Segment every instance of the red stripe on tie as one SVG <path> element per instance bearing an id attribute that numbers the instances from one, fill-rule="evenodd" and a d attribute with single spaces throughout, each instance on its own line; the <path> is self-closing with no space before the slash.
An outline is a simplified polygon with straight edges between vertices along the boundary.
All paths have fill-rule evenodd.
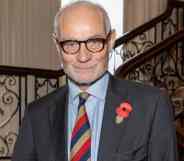
<path id="1" fill-rule="evenodd" d="M 77 121 L 76 125 L 73 130 L 72 134 L 72 138 L 73 138 L 83 125 L 88 121 L 87 119 L 87 115 L 85 112 L 84 115 Z"/>
<path id="2" fill-rule="evenodd" d="M 84 157 L 84 155 L 89 149 L 91 145 L 91 138 L 89 138 L 83 145 L 79 150 L 74 156 L 71 161 L 79 161 L 80 160 L 83 155 Z"/>

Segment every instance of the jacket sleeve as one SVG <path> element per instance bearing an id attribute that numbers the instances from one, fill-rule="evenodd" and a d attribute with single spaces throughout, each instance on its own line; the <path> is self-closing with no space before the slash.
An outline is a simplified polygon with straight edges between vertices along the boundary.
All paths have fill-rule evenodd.
<path id="1" fill-rule="evenodd" d="M 158 100 L 157 98 L 156 106 L 154 114 L 154 117 L 152 121 L 152 125 L 151 129 L 149 146 L 148 159 L 148 161 L 178 161 L 177 147 L 176 138 L 176 133 L 174 123 L 172 108 L 171 104 L 168 97 L 164 94 L 160 94 L 162 95 L 158 95 Z"/>
<path id="2" fill-rule="evenodd" d="M 20 128 L 18 137 L 14 148 L 14 152 L 12 157 L 12 161 L 37 161 L 36 153 L 35 151 L 33 135 L 32 130 L 30 118 L 29 113 L 29 107 L 27 107 L 23 121 L 21 128 Z"/>

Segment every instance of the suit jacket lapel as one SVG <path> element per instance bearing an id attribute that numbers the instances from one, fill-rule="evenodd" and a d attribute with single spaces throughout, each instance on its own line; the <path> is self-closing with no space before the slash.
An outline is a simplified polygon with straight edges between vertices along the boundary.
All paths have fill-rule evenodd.
<path id="1" fill-rule="evenodd" d="M 127 93 L 126 86 L 125 86 L 121 89 L 118 88 L 120 87 L 115 85 L 117 80 L 110 76 L 109 84 L 108 86 L 105 105 L 104 112 L 104 117 L 103 117 L 101 133 L 99 146 L 98 157 L 98 161 L 108 161 L 113 160 L 113 154 L 115 154 L 118 150 L 119 146 L 119 141 L 122 140 L 122 132 L 125 127 L 126 129 L 127 122 L 126 118 L 121 124 L 116 124 L 115 121 L 116 115 L 115 111 L 118 106 L 128 98 Z M 50 108 L 49 118 L 50 118 L 51 135 L 51 139 L 53 142 L 52 146 L 53 152 L 52 151 L 53 156 L 51 156 L 51 160 L 60 161 L 67 161 L 68 158 L 67 153 L 67 115 L 68 89 L 66 86 L 65 89 L 62 89 L 57 96 L 55 100 L 53 100 L 53 108 Z"/>
<path id="2" fill-rule="evenodd" d="M 66 86 L 65 89 L 61 90 L 54 101 L 53 106 L 54 106 L 50 111 L 51 132 L 51 139 L 53 142 L 52 146 L 53 144 L 52 150 L 53 148 L 53 154 L 52 158 L 55 158 L 52 160 L 59 161 L 67 161 L 67 122 L 67 114 L 66 110 L 67 110 L 68 93 L 68 89 Z"/>
<path id="3" fill-rule="evenodd" d="M 125 119 L 122 123 L 118 124 L 115 123 L 116 114 L 115 112 L 117 107 L 123 102 L 127 99 L 127 92 L 126 87 L 125 87 L 121 89 L 120 90 L 118 86 L 116 86 L 117 80 L 115 79 L 111 76 L 109 82 L 109 84 L 107 92 L 105 105 L 104 110 L 104 114 L 102 124 L 101 134 L 99 146 L 98 157 L 98 161 L 108 161 L 113 160 L 113 154 L 115 154 L 118 150 L 119 146 L 118 146 L 122 136 L 122 129 L 125 128 L 126 128 L 127 120 Z"/>

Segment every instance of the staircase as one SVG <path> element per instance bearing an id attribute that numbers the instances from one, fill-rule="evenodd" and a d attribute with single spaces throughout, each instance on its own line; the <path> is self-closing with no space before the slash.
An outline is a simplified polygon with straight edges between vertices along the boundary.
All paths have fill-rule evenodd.
<path id="1" fill-rule="evenodd" d="M 176 128 L 177 132 L 180 161 L 184 161 L 184 2 L 172 0 L 169 0 L 167 10 L 160 16 L 124 35 L 116 41 L 115 50 L 120 47 L 120 54 L 122 59 L 124 63 L 116 70 L 115 75 L 120 78 L 125 79 L 136 81 L 153 86 L 156 86 L 168 93 L 171 99 L 173 106 L 173 110 L 175 117 Z"/>
<path id="2" fill-rule="evenodd" d="M 114 48 L 116 50 L 120 48 L 120 53 L 123 63 L 116 71 L 115 74 L 119 78 L 137 81 L 154 86 L 157 86 L 168 93 L 173 103 L 173 111 L 175 115 L 175 120 L 177 132 L 180 161 L 184 161 L 184 2 L 173 0 L 168 0 L 167 10 L 161 15 L 120 37 L 116 42 Z M 0 66 L 0 160 L 6 161 L 11 160 L 12 151 L 18 134 L 18 130 L 22 122 L 23 113 L 29 102 L 36 100 L 59 87 L 65 84 L 65 76 L 63 71 L 44 70 L 42 69 L 25 68 L 5 66 Z"/>
<path id="3" fill-rule="evenodd" d="M 25 109 L 27 107 L 28 103 L 41 97 L 58 88 L 64 84 L 64 72 L 62 71 L 45 70 L 41 69 L 25 68 L 5 66 L 0 66 L 0 160 L 5 161 L 10 161 L 12 156 L 13 148 L 17 138 L 19 128 L 22 123 L 22 120 Z"/>

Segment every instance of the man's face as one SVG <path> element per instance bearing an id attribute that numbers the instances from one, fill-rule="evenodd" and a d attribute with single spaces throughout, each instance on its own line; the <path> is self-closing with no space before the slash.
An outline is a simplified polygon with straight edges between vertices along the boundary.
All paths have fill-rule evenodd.
<path id="1" fill-rule="evenodd" d="M 65 73 L 71 78 L 79 84 L 89 84 L 97 79 L 107 70 L 108 64 L 108 57 L 109 43 L 110 42 L 106 41 L 104 48 L 102 51 L 94 53 L 89 51 L 86 47 L 84 43 L 81 43 L 80 48 L 80 49 L 77 53 L 72 55 L 65 52 L 60 48 L 61 52 L 61 59 Z M 68 12 L 66 11 L 60 18 L 60 23 L 59 27 L 60 35 L 59 41 L 70 40 L 76 40 L 81 41 L 90 39 L 95 38 L 105 38 L 107 37 L 107 33 L 105 32 L 105 28 L 104 24 L 103 17 L 100 11 L 99 11 L 92 9 L 81 7 L 82 8 L 72 9 Z"/>

